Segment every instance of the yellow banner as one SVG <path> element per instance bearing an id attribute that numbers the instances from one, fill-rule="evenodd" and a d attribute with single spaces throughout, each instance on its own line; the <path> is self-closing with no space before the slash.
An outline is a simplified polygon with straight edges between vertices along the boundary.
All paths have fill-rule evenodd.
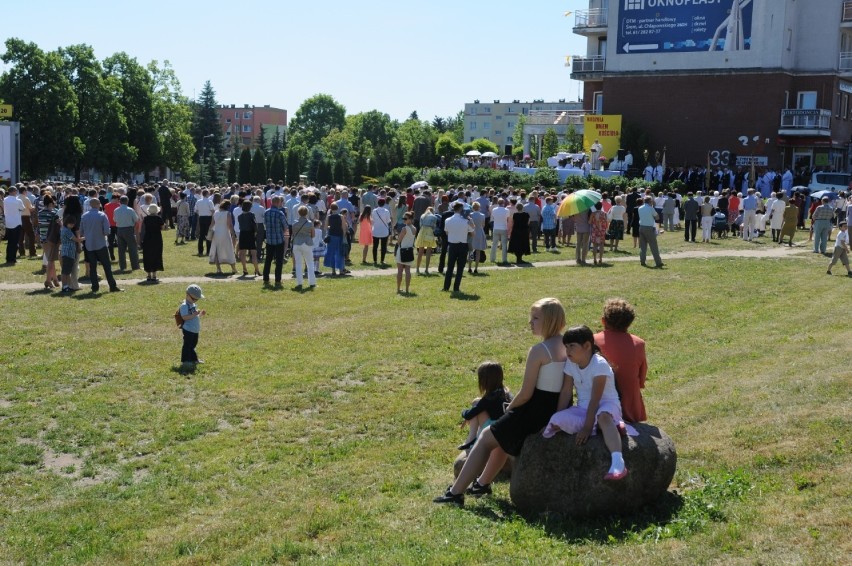
<path id="1" fill-rule="evenodd" d="M 13 114 L 13 106 L 6 104 L 0 104 L 0 120 L 6 120 L 11 118 Z"/>
<path id="2" fill-rule="evenodd" d="M 617 157 L 617 151 L 620 147 L 620 140 L 622 119 L 622 115 L 608 115 L 586 114 L 584 118 L 584 134 L 583 139 L 584 151 L 595 159 L 599 159 L 602 155 L 610 161 Z"/>

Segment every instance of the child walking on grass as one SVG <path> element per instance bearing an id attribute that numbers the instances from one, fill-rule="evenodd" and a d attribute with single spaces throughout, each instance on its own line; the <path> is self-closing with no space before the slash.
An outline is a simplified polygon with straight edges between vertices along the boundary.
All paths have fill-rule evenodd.
<path id="1" fill-rule="evenodd" d="M 196 351 L 196 347 L 198 342 L 201 326 L 199 318 L 206 315 L 206 311 L 197 309 L 197 300 L 205 298 L 199 285 L 193 284 L 187 287 L 186 292 L 185 300 L 180 306 L 180 314 L 184 322 L 182 327 L 183 339 L 183 344 L 181 356 L 182 366 L 187 369 L 194 368 L 196 364 L 203 363 L 199 360 Z"/>
<path id="2" fill-rule="evenodd" d="M 839 261 L 847 270 L 847 276 L 852 278 L 852 269 L 851 271 L 848 257 L 849 245 L 848 225 L 846 221 L 840 221 L 838 225 L 838 233 L 835 239 L 835 244 L 832 258 L 828 267 L 827 274 L 831 276 L 831 268 Z"/>
<path id="3" fill-rule="evenodd" d="M 564 379 L 558 405 L 559 411 L 553 415 L 543 434 L 548 439 L 561 430 L 569 434 L 576 434 L 576 444 L 585 444 L 597 425 L 611 454 L 611 465 L 604 479 L 615 481 L 620 480 L 628 474 L 623 458 L 620 431 L 623 427 L 621 408 L 612 369 L 595 344 L 593 333 L 586 325 L 571 328 L 562 336 L 568 358 L 564 366 Z M 571 407 L 574 388 L 577 393 L 577 404 Z"/>
<path id="4" fill-rule="evenodd" d="M 477 370 L 478 385 L 481 397 L 474 399 L 471 407 L 461 412 L 463 421 L 460 427 L 469 426 L 469 432 L 465 442 L 457 448 L 460 450 L 468 450 L 473 446 L 482 430 L 504 415 L 504 404 L 511 402 L 512 396 L 508 389 L 503 385 L 503 368 L 498 362 L 487 361 L 480 364 Z"/>

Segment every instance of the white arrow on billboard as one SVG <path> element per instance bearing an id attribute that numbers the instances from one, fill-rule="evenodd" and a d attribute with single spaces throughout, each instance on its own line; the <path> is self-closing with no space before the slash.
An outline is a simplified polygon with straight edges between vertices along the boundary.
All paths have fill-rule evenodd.
<path id="1" fill-rule="evenodd" d="M 623 47 L 625 52 L 629 53 L 632 51 L 642 51 L 659 50 L 659 44 L 637 44 L 631 45 L 630 43 L 626 43 Z"/>

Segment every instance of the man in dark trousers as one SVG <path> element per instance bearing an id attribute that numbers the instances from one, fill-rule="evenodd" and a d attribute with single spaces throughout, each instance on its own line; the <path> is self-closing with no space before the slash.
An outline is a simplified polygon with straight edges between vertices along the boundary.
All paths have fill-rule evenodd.
<path id="1" fill-rule="evenodd" d="M 637 188 L 633 187 L 630 193 L 626 196 L 625 205 L 627 216 L 627 224 L 626 233 L 631 234 L 634 216 L 636 213 L 637 204 L 639 196 Z"/>
<path id="2" fill-rule="evenodd" d="M 688 242 L 695 242 L 700 209 L 700 204 L 695 200 L 692 191 L 687 194 L 687 200 L 683 203 L 684 219 L 684 239 Z"/>
<path id="3" fill-rule="evenodd" d="M 454 273 L 453 293 L 459 293 L 461 281 L 468 252 L 468 245 L 467 240 L 468 236 L 474 229 L 472 221 L 463 217 L 464 206 L 462 202 L 456 202 L 453 206 L 453 216 L 446 220 L 444 224 L 444 234 L 448 251 L 448 259 L 444 282 L 443 290 L 449 292 Z"/>
<path id="4" fill-rule="evenodd" d="M 170 228 L 174 228 L 174 220 L 172 216 L 172 193 L 169 187 L 169 180 L 164 180 L 161 184 L 158 190 L 158 195 L 161 212 L 161 216 L 164 222 L 164 227 L 167 222 Z"/>

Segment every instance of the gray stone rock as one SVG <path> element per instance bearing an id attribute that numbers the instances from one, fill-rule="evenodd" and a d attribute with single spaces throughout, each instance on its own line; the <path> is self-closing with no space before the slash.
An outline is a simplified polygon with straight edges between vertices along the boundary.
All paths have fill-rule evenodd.
<path id="1" fill-rule="evenodd" d="M 576 446 L 575 436 L 560 432 L 550 439 L 545 439 L 538 433 L 527 438 L 520 454 L 515 460 L 511 478 L 510 493 L 513 504 L 522 512 L 529 513 L 551 512 L 577 517 L 626 513 L 637 509 L 660 498 L 667 490 L 675 473 L 677 456 L 674 444 L 669 436 L 655 426 L 641 423 L 634 425 L 640 436 L 622 438 L 623 454 L 629 474 L 620 481 L 607 481 L 603 479 L 610 466 L 610 454 L 600 434 L 593 436 L 582 446 Z"/>

